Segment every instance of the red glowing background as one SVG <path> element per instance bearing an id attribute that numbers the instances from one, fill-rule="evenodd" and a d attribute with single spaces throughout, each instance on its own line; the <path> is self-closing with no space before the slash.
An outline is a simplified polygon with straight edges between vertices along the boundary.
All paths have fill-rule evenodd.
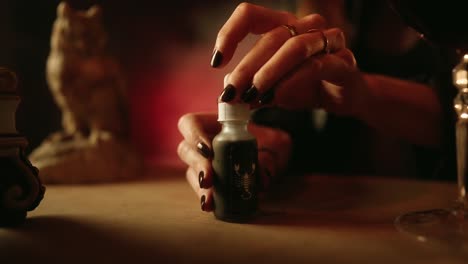
<path id="1" fill-rule="evenodd" d="M 102 20 L 109 34 L 110 50 L 121 63 L 127 80 L 130 104 L 131 124 L 131 136 L 136 148 L 143 153 L 146 160 L 153 163 L 177 166 L 183 165 L 176 153 L 177 146 L 182 139 L 177 127 L 177 121 L 185 113 L 203 111 L 217 111 L 217 98 L 222 90 L 224 75 L 230 72 L 242 56 L 253 43 L 254 38 L 250 38 L 239 46 L 239 50 L 230 64 L 222 69 L 214 69 L 209 66 L 217 32 L 240 1 L 163 1 L 137 0 L 131 1 L 99 0 L 69 0 L 69 4 L 75 9 L 85 10 L 95 3 L 102 7 Z M 19 82 L 18 89 L 22 99 L 17 115 L 17 130 L 28 138 L 29 144 L 28 153 L 37 146 L 51 133 L 61 129 L 61 114 L 53 100 L 46 81 L 45 66 L 50 47 L 50 38 L 52 25 L 56 17 L 56 8 L 60 1 L 56 0 L 46 1 L 8 0 L 0 2 L 0 32 L 2 39 L 0 46 L 0 65 L 9 68 L 18 74 Z"/>

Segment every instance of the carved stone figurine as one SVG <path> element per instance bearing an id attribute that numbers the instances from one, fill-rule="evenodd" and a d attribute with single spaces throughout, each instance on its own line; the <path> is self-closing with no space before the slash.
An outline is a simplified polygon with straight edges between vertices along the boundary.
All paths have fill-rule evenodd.
<path id="1" fill-rule="evenodd" d="M 16 92 L 16 78 L 14 73 L 4 68 L 0 68 L 0 226 L 11 226 L 19 224 L 26 218 L 27 212 L 36 208 L 39 204 L 44 196 L 45 188 L 40 181 L 37 168 L 33 167 L 24 154 L 24 150 L 28 143 L 26 139 L 17 133 L 16 129 L 15 114 L 20 99 Z"/>
<path id="2" fill-rule="evenodd" d="M 67 3 L 61 2 L 57 9 L 57 17 L 54 23 L 51 38 L 51 48 L 47 63 L 47 80 L 52 94 L 62 113 L 62 122 L 63 130 L 50 135 L 30 156 L 31 161 L 43 172 L 43 180 L 47 183 L 76 183 L 99 182 L 129 178 L 133 175 L 138 175 L 142 167 L 141 159 L 132 149 L 129 139 L 128 105 L 124 78 L 116 59 L 109 54 L 108 50 L 107 35 L 101 20 L 101 8 L 95 5 L 86 11 L 73 10 Z"/>

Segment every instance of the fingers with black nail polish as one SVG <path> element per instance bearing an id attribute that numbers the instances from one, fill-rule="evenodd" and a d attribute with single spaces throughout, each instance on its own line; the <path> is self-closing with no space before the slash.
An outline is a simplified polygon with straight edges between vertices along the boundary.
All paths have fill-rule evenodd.
<path id="1" fill-rule="evenodd" d="M 200 171 L 199 176 L 199 184 L 200 188 L 205 188 L 204 173 L 203 171 Z"/>
<path id="2" fill-rule="evenodd" d="M 211 67 L 215 68 L 221 65 L 222 64 L 223 56 L 223 55 L 219 50 L 215 49 L 213 52 L 212 58 L 210 63 L 211 65 Z"/>
<path id="3" fill-rule="evenodd" d="M 199 142 L 196 147 L 197 147 L 197 151 L 204 157 L 207 159 L 211 158 L 212 154 L 211 150 L 209 148 L 205 143 L 201 142 Z"/>
<path id="4" fill-rule="evenodd" d="M 236 89 L 232 84 L 228 84 L 224 89 L 221 95 L 221 101 L 224 102 L 229 102 L 233 100 L 235 98 L 236 94 Z"/>
<path id="5" fill-rule="evenodd" d="M 249 103 L 255 99 L 257 97 L 258 93 L 258 90 L 253 84 L 249 89 L 244 92 L 241 97 L 241 100 L 247 103 Z"/>
<path id="6" fill-rule="evenodd" d="M 263 105 L 271 103 L 273 101 L 275 93 L 275 89 L 272 88 L 272 89 L 267 90 L 266 92 L 261 95 L 259 99 L 259 103 Z"/>
<path id="7" fill-rule="evenodd" d="M 204 195 L 202 195 L 200 201 L 201 210 L 203 211 L 207 211 L 206 196 Z"/>

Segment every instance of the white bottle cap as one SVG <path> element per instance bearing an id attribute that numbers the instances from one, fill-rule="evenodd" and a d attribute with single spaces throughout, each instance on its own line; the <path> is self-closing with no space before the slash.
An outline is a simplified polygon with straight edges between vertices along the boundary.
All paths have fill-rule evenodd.
<path id="1" fill-rule="evenodd" d="M 249 120 L 250 118 L 250 111 L 249 106 L 248 104 L 232 103 L 232 104 L 222 102 L 224 103 L 218 103 L 218 121 L 234 121 Z"/>

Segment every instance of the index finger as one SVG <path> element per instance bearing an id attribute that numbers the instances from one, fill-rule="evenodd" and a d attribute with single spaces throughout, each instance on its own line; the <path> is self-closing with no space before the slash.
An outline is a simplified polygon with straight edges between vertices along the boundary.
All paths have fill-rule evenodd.
<path id="1" fill-rule="evenodd" d="M 239 42 L 241 42 L 249 33 L 256 34 L 261 34 L 269 31 L 281 25 L 294 22 L 296 18 L 293 14 L 282 11 L 277 11 L 263 7 L 247 3 L 240 3 L 234 11 L 231 16 L 223 26 L 218 33 L 211 63 L 211 67 L 221 67 L 227 64 L 231 59 Z"/>
<path id="2" fill-rule="evenodd" d="M 186 141 L 193 147 L 203 152 L 206 156 L 212 152 L 211 141 L 211 137 L 220 131 L 221 127 L 217 120 L 217 113 L 189 113 L 191 114 L 186 114 L 180 118 L 178 124 L 178 128 L 180 132 Z"/>

